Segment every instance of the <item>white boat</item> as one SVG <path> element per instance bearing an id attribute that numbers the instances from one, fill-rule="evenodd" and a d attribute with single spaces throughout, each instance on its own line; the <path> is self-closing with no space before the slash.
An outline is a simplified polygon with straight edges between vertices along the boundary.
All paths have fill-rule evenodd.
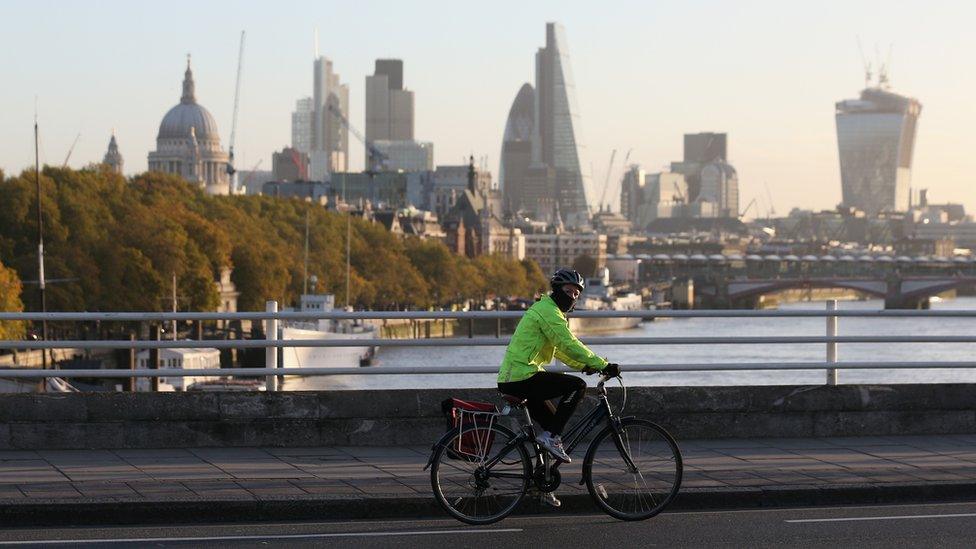
<path id="1" fill-rule="evenodd" d="M 213 348 L 165 348 L 159 350 L 159 368 L 164 369 L 182 369 L 187 370 L 220 369 L 220 350 Z M 160 377 L 158 385 L 159 391 L 164 392 L 183 391 L 190 386 L 196 383 L 219 379 L 212 376 L 177 376 L 173 377 Z M 149 368 L 149 350 L 143 350 L 137 354 L 137 368 L 144 369 Z M 139 377 L 136 382 L 136 390 L 142 392 L 151 390 L 151 380 L 147 377 Z"/>
<path id="2" fill-rule="evenodd" d="M 633 293 L 617 295 L 615 289 L 610 283 L 609 269 L 603 268 L 600 276 L 587 279 L 585 289 L 576 306 L 576 311 L 595 310 L 618 311 L 639 311 L 642 307 L 642 300 L 640 295 Z M 575 333 L 610 332 L 627 330 L 637 327 L 642 319 L 638 317 L 598 318 L 590 318 L 578 317 L 570 313 L 569 318 L 569 328 Z"/>
<path id="3" fill-rule="evenodd" d="M 375 353 L 375 346 L 362 346 L 312 347 L 283 347 L 281 352 L 280 366 L 284 368 L 349 368 L 369 365 Z M 376 337 L 375 327 L 360 321 L 344 320 L 319 319 L 315 320 L 283 322 L 280 338 L 284 340 L 331 340 L 372 339 Z M 326 312 L 334 309 L 334 294 L 302 294 L 300 301 L 301 312 Z"/>

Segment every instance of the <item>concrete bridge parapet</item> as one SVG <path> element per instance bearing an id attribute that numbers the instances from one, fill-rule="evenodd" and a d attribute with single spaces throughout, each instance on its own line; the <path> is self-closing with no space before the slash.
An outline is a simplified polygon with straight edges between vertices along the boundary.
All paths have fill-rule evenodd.
<path id="1" fill-rule="evenodd" d="M 445 421 L 440 412 L 440 401 L 449 397 L 500 402 L 492 389 L 447 389 L 248 393 L 114 393 L 14 394 L 0 396 L 0 450 L 259 446 L 282 447 L 349 445 L 414 445 L 431 443 L 445 431 Z M 929 385 L 853 386 L 669 387 L 631 387 L 624 415 L 636 415 L 662 423 L 680 439 L 742 437 L 798 437 L 976 433 L 976 385 Z M 619 404 L 621 393 L 612 390 L 611 402 Z M 585 400 L 584 409 L 594 404 L 593 398 Z"/>

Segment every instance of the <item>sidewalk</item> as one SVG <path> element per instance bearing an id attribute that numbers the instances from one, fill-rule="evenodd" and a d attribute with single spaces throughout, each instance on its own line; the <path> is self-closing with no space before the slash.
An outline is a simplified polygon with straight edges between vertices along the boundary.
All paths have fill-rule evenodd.
<path id="1" fill-rule="evenodd" d="M 431 496 L 428 473 L 423 470 L 430 448 L 424 447 L 226 448 L 123 450 L 0 451 L 0 524 L 114 522 L 326 518 L 352 518 L 443 515 Z M 944 435 L 940 436 L 868 437 L 805 439 L 733 439 L 680 441 L 684 462 L 684 481 L 674 508 L 714 508 L 964 499 L 976 499 L 976 435 Z M 558 492 L 565 503 L 560 512 L 596 511 L 580 481 L 580 457 L 572 464 L 562 467 L 563 482 Z M 540 510 L 536 504 L 528 503 L 527 511 Z"/>

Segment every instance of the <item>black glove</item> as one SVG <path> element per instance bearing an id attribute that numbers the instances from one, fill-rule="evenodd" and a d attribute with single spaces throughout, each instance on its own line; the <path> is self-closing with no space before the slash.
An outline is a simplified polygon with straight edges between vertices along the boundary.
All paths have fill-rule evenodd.
<path id="1" fill-rule="evenodd" d="M 587 367 L 583 367 L 582 372 L 586 375 L 592 375 L 599 372 L 600 371 L 593 368 Z"/>
<path id="2" fill-rule="evenodd" d="M 601 372 L 602 375 L 609 377 L 619 377 L 621 372 L 619 364 L 613 363 L 608 363 Z"/>

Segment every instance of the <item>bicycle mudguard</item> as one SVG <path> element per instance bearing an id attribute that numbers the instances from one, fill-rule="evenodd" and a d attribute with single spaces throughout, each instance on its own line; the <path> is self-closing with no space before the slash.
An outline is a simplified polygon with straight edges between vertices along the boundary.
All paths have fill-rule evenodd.
<path id="1" fill-rule="evenodd" d="M 452 429 L 447 432 L 432 446 L 431 451 L 425 466 L 422 470 L 427 471 L 433 463 L 434 456 L 438 448 L 441 447 L 446 446 L 450 439 L 455 435 L 455 431 Z"/>

